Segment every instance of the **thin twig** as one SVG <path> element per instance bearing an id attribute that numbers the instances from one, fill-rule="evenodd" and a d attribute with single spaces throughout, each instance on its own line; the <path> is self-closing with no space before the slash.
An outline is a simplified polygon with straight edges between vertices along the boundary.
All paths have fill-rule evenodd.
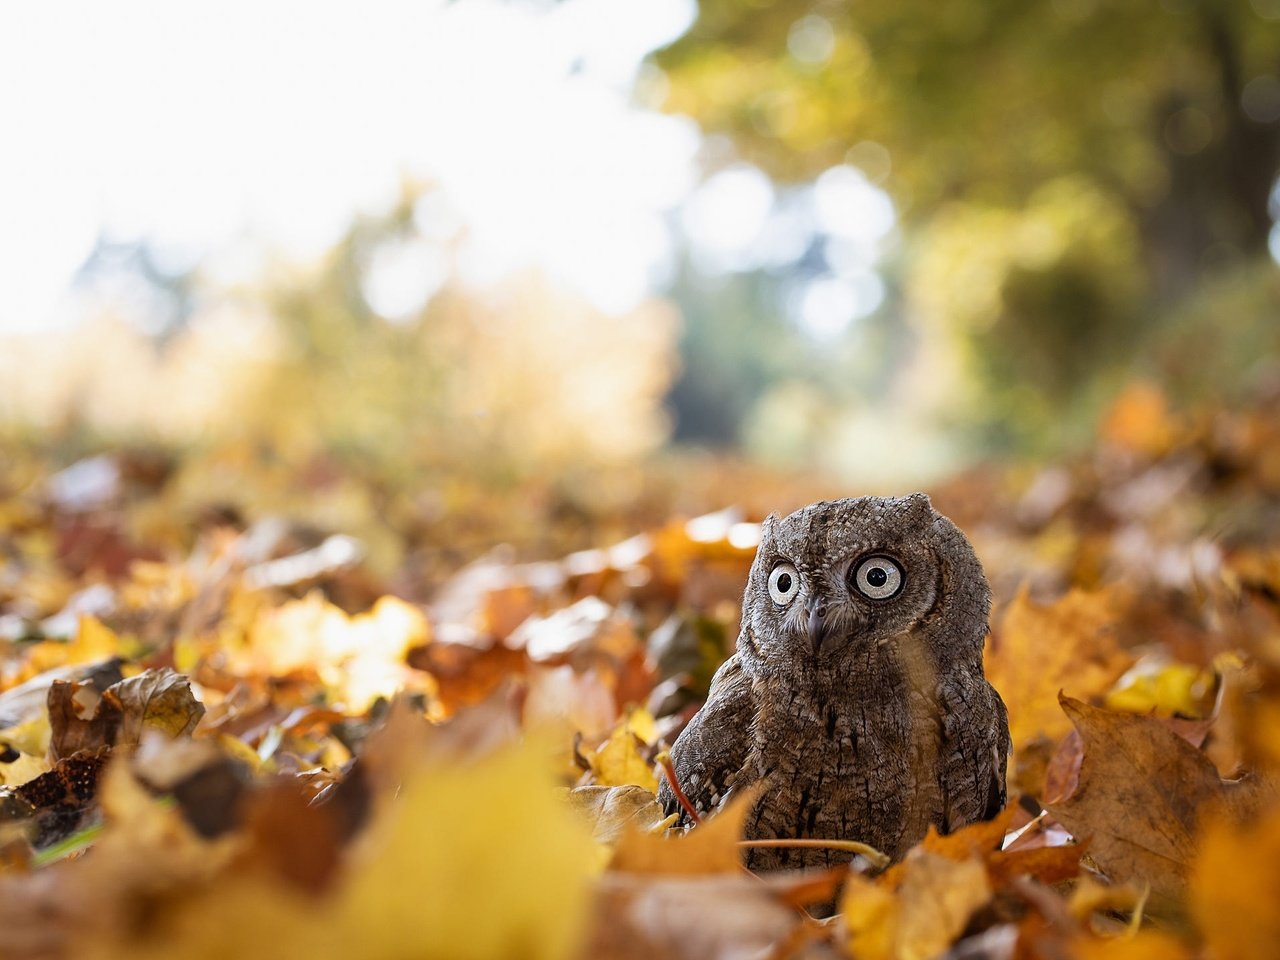
<path id="1" fill-rule="evenodd" d="M 657 761 L 661 767 L 677 801 L 692 821 L 696 824 L 701 823 L 701 818 L 689 800 L 679 784 L 669 752 L 664 750 L 657 755 Z"/>

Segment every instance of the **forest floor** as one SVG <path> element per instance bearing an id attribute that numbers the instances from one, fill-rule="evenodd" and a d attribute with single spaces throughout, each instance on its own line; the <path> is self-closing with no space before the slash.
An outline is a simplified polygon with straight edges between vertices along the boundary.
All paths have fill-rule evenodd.
<path id="1" fill-rule="evenodd" d="M 479 549 L 489 528 L 442 493 L 406 502 L 324 465 L 278 469 L 270 484 L 291 511 L 235 503 L 245 460 L 233 450 L 203 455 L 197 469 L 144 447 L 100 454 L 67 467 L 29 449 L 7 448 L 0 471 L 0 955 L 7 957 L 865 957 L 1266 957 L 1280 937 L 1280 538 L 1280 415 L 1275 406 L 1178 416 L 1151 387 L 1133 386 L 1106 416 L 1093 450 L 1058 463 L 977 469 L 930 490 L 935 505 L 971 536 L 996 593 L 985 667 L 1010 709 L 1010 805 L 997 820 L 926 840 L 887 870 L 870 854 L 839 870 L 754 876 L 740 867 L 741 802 L 674 837 L 654 800 L 665 748 L 701 701 L 714 668 L 733 648 L 742 589 L 764 512 L 834 493 L 703 464 L 687 472 L 699 496 L 654 498 L 631 514 L 600 518 L 531 495 L 525 529 L 559 522 L 570 532 L 529 542 L 585 547 L 541 562 Z M 680 508 L 716 497 L 741 506 L 695 517 Z M 805 909 L 834 899 L 835 917 Z"/>

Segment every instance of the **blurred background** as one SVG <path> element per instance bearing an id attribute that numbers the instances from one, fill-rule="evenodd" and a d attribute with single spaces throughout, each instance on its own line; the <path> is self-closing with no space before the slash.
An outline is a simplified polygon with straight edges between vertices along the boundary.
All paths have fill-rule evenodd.
<path id="1" fill-rule="evenodd" d="M 1146 411 L 1274 402 L 1280 395 L 1280 0 L 1075 0 L 868 4 L 798 0 L 639 0 L 163 3 L 10 4 L 0 15 L 0 435 L 6 487 L 99 450 L 132 451 L 112 476 L 144 484 L 162 476 L 173 505 L 266 513 L 305 509 L 312 522 L 359 532 L 385 570 L 400 562 L 395 537 L 432 527 L 463 556 L 503 539 L 538 553 L 624 535 L 657 518 L 736 501 L 755 513 L 812 493 L 913 489 L 990 460 L 1060 455 L 1085 446 L 1119 395 Z M 65 497 L 94 497 L 94 474 L 63 476 Z"/>

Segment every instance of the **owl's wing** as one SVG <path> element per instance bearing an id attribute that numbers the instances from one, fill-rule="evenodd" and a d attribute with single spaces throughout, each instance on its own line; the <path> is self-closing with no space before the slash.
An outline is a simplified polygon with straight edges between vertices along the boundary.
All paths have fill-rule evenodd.
<path id="1" fill-rule="evenodd" d="M 723 663 L 713 678 L 707 701 L 682 732 L 671 749 L 673 766 L 681 788 L 690 802 L 700 814 L 714 810 L 724 800 L 746 760 L 750 727 L 755 714 L 751 684 L 736 654 Z M 683 812 L 665 776 L 659 788 L 658 798 L 668 815 L 681 812 L 681 822 L 687 824 L 689 818 Z"/>
<path id="2" fill-rule="evenodd" d="M 945 697 L 940 772 L 944 811 L 943 831 L 950 832 L 967 824 L 992 818 L 1004 808 L 1006 801 L 1006 763 L 1010 747 L 1007 712 L 1001 697 L 979 672 L 964 677 L 964 682 L 949 687 L 956 695 Z"/>

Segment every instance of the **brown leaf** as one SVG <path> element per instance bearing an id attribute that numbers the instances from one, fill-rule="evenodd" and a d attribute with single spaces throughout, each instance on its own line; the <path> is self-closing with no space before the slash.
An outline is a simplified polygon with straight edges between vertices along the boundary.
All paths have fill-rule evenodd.
<path id="1" fill-rule="evenodd" d="M 314 895 L 322 892 L 331 884 L 342 852 L 341 843 L 344 838 L 341 824 L 327 805 L 313 805 L 307 802 L 298 784 L 283 779 L 249 795 L 245 804 L 245 819 L 247 834 L 246 858 L 265 867 L 288 886 Z"/>
<path id="2" fill-rule="evenodd" d="M 434 641 L 407 651 L 407 662 L 411 667 L 431 673 L 437 682 L 440 708 L 444 716 L 450 716 L 460 709 L 477 703 L 489 696 L 507 679 L 525 673 L 528 661 L 525 651 L 511 649 L 501 644 L 493 644 L 488 647 L 477 647 L 465 644 Z"/>
<path id="3" fill-rule="evenodd" d="M 601 843 L 610 843 L 618 839 L 624 831 L 633 830 L 643 833 L 650 831 L 663 821 L 664 816 L 653 792 L 635 785 L 607 786 L 590 785 L 570 790 L 568 798 L 571 807 L 592 823 L 593 839 Z"/>
<path id="4" fill-rule="evenodd" d="M 53 682 L 48 693 L 48 706 L 51 729 L 50 752 L 55 759 L 68 757 L 85 750 L 92 751 L 117 745 L 137 746 L 144 729 L 155 729 L 174 737 L 190 733 L 204 713 L 204 706 L 194 698 L 188 678 L 166 668 L 159 670 L 150 670 L 111 685 L 101 694 L 89 683 Z"/>
<path id="5" fill-rule="evenodd" d="M 1080 870 L 1080 860 L 1087 848 L 1087 844 L 1070 844 L 1061 846 L 1045 846 L 1027 849 L 1000 851 L 987 857 L 986 864 L 993 888 L 1004 888 L 1014 877 L 1027 876 L 1033 878 L 1044 884 L 1051 885 L 1078 875 Z"/>
<path id="6" fill-rule="evenodd" d="M 124 718 L 116 702 L 107 700 L 91 683 L 55 680 L 49 688 L 47 702 L 50 726 L 50 756 L 56 760 L 69 757 L 83 750 L 92 751 L 115 744 Z"/>
<path id="7" fill-rule="evenodd" d="M 711 957 L 763 957 L 799 924 L 798 913 L 777 901 L 766 886 L 745 875 L 666 876 L 609 873 L 599 885 L 589 941 L 581 956 L 616 958 L 620 960 L 653 960 L 660 957 L 675 960 L 700 960 Z"/>
<path id="8" fill-rule="evenodd" d="M 1064 697 L 1061 705 L 1083 739 L 1084 749 L 1074 792 L 1048 806 L 1053 815 L 1077 837 L 1089 840 L 1091 857 L 1112 879 L 1151 884 L 1151 908 L 1158 913 L 1178 912 L 1183 899 L 1189 865 L 1194 854 L 1196 821 L 1209 807 L 1221 805 L 1239 814 L 1256 804 L 1258 792 L 1255 784 L 1222 780 L 1211 762 L 1199 751 L 1155 719 L 1107 711 Z"/>
<path id="9" fill-rule="evenodd" d="M 194 696 L 188 678 L 167 668 L 156 670 L 149 670 L 113 685 L 103 695 L 103 701 L 114 705 L 122 717 L 117 743 L 133 746 L 137 744 L 145 727 L 157 729 L 173 737 L 189 734 L 195 727 L 204 713 L 204 707 Z"/>

